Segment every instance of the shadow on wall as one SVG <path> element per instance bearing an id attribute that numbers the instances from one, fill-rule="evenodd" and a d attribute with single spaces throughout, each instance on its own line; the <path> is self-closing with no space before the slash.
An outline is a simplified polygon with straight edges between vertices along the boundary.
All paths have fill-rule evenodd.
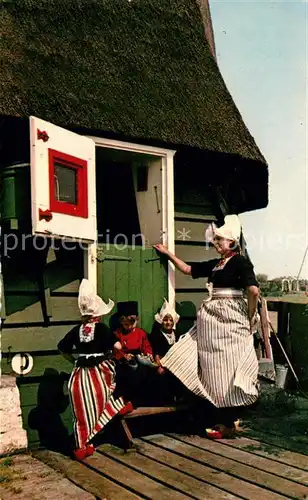
<path id="1" fill-rule="evenodd" d="M 51 293 L 77 280 L 81 280 L 83 275 L 83 253 L 81 248 L 74 248 L 73 242 L 69 251 L 70 245 L 66 241 L 66 249 L 60 246 L 54 252 L 54 260 L 51 262 L 46 262 L 51 241 L 44 242 L 42 238 L 40 244 L 45 247 L 41 250 L 34 247 L 33 239 L 28 238 L 24 245 L 20 240 L 18 247 L 10 251 L 8 255 L 3 257 L 3 277 L 5 297 L 5 305 L 6 315 L 9 316 L 19 311 L 23 311 L 27 308 L 38 302 L 43 306 L 46 289 L 49 289 Z M 38 238 L 36 242 L 39 248 Z M 24 313 L 26 318 L 27 312 Z"/>
<path id="2" fill-rule="evenodd" d="M 69 456 L 71 448 L 71 437 L 66 426 L 64 424 L 61 416 L 69 407 L 69 397 L 64 390 L 64 385 L 67 380 L 67 373 L 60 373 L 56 370 L 52 368 L 46 368 L 41 381 L 38 387 L 37 398 L 37 406 L 31 410 L 28 419 L 28 424 L 29 428 L 37 431 L 39 436 L 40 446 L 51 450 L 60 452 Z"/>
<path id="3" fill-rule="evenodd" d="M 176 302 L 176 311 L 180 316 L 180 318 L 177 329 L 178 335 L 182 335 L 188 331 L 193 325 L 196 320 L 197 310 L 195 304 L 189 301 L 184 301 L 180 303 Z"/>
<path id="4" fill-rule="evenodd" d="M 109 325 L 108 325 L 112 333 L 120 327 L 119 316 L 117 312 L 112 315 L 111 316 L 109 321 Z"/>

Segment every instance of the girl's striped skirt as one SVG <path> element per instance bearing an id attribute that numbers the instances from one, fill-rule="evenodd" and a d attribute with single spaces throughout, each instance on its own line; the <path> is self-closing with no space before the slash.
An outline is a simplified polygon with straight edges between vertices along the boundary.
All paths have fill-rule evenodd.
<path id="1" fill-rule="evenodd" d="M 254 403 L 258 398 L 258 362 L 254 347 L 253 336 L 250 331 L 247 308 L 247 304 L 243 298 L 230 298 L 226 297 L 203 301 L 197 316 L 197 322 L 192 329 L 182 336 L 161 361 L 162 365 L 175 375 L 187 388 L 195 394 L 210 401 L 216 407 L 223 407 L 246 406 Z"/>
<path id="2" fill-rule="evenodd" d="M 115 365 L 113 361 L 108 360 L 102 362 L 99 366 L 87 367 L 76 367 L 73 371 L 70 378 L 68 386 L 71 404 L 74 420 L 74 430 L 76 445 L 77 448 L 84 448 L 87 444 L 125 405 L 124 400 L 120 397 L 115 399 L 113 395 L 115 388 Z"/>

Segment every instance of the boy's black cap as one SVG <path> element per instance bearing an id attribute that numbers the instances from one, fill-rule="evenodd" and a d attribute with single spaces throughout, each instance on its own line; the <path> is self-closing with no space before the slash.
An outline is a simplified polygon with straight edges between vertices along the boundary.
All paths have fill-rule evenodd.
<path id="1" fill-rule="evenodd" d="M 128 301 L 124 302 L 118 302 L 117 305 L 117 312 L 119 316 L 134 316 L 132 315 L 138 316 L 138 302 L 136 301 Z"/>

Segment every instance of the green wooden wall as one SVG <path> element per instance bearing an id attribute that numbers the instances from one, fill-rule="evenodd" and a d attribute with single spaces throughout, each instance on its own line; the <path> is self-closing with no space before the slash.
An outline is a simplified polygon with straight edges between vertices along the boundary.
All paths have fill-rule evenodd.
<path id="1" fill-rule="evenodd" d="M 196 178 L 187 175 L 187 172 L 181 171 L 175 175 L 175 254 L 184 261 L 188 263 L 196 261 L 205 261 L 219 256 L 213 247 L 206 247 L 205 242 L 205 230 L 208 224 L 212 222 L 217 222 L 217 215 L 219 211 L 217 204 L 213 202 L 214 194 L 210 192 L 209 186 L 196 182 Z M 177 311 L 181 317 L 178 327 L 180 333 L 185 333 L 192 325 L 196 319 L 196 315 L 201 302 L 205 295 L 206 278 L 202 278 L 193 280 L 190 276 L 186 276 L 176 270 L 175 277 L 176 297 Z"/>
<path id="2" fill-rule="evenodd" d="M 57 343 L 78 321 L 80 317 L 77 304 L 78 289 L 83 273 L 83 258 L 80 250 L 53 250 L 50 246 L 44 250 L 35 250 L 32 239 L 27 238 L 27 248 L 17 248 L 9 253 L 3 260 L 3 277 L 5 297 L 5 307 L 1 313 L 3 322 L 2 339 L 2 373 L 17 375 L 12 371 L 11 358 L 15 353 L 28 352 L 33 358 L 34 363 L 31 372 L 23 376 L 17 376 L 17 382 L 20 391 L 23 425 L 27 431 L 29 446 L 42 445 L 65 452 L 69 445 L 69 436 L 72 430 L 72 420 L 67 391 L 67 383 L 72 366 L 58 354 Z"/>

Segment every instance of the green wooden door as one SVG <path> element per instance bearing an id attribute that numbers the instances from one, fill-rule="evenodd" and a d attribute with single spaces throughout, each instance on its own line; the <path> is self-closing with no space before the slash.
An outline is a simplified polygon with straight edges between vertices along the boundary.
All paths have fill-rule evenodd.
<path id="1" fill-rule="evenodd" d="M 128 247 L 122 250 L 116 246 L 107 244 L 103 244 L 98 246 L 98 294 L 106 301 L 109 297 L 116 302 L 122 301 L 133 300 L 138 301 L 139 309 L 139 324 L 145 331 L 150 332 L 154 321 L 154 315 L 161 306 L 163 302 L 163 298 L 168 296 L 168 280 L 166 260 L 158 256 L 155 250 L 151 248 L 135 247 Z M 109 316 L 103 319 L 107 324 L 111 317 L 116 311 L 116 306 Z"/>

